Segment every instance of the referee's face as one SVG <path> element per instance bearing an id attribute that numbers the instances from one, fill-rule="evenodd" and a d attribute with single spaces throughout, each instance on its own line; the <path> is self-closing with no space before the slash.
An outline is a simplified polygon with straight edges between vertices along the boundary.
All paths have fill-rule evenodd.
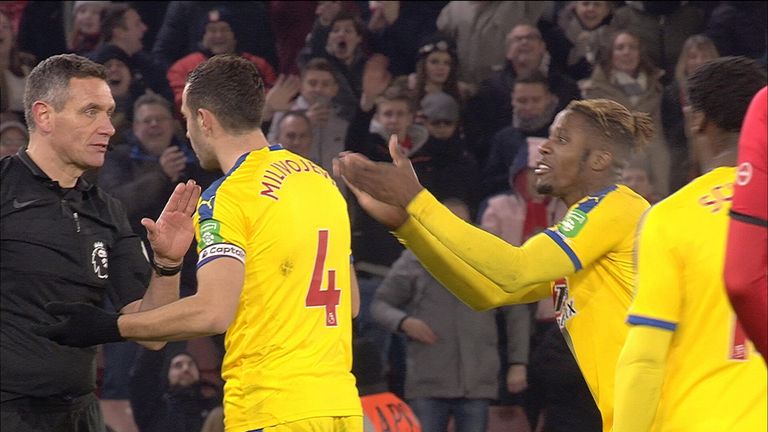
<path id="1" fill-rule="evenodd" d="M 115 108 L 115 103 L 108 85 L 103 79 L 92 78 L 72 78 L 69 83 L 67 100 L 60 111 L 51 110 L 50 127 L 51 144 L 59 158 L 67 165 L 74 166 L 83 171 L 102 166 L 105 158 L 110 137 L 114 135 L 115 129 L 110 120 Z"/>

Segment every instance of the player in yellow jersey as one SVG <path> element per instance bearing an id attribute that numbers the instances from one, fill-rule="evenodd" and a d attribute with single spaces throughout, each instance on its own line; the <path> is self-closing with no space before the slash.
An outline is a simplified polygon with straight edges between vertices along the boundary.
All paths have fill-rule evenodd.
<path id="1" fill-rule="evenodd" d="M 375 163 L 357 154 L 344 154 L 337 162 L 338 172 L 348 181 L 363 207 L 382 223 L 394 229 L 396 234 L 442 284 L 474 309 L 487 309 L 509 304 L 533 302 L 551 296 L 555 303 L 557 320 L 601 412 L 604 430 L 611 430 L 615 364 L 626 335 L 625 315 L 630 302 L 634 277 L 633 252 L 636 226 L 648 205 L 647 201 L 619 182 L 623 169 L 636 146 L 652 135 L 651 119 L 646 115 L 631 112 L 618 103 L 606 99 L 573 102 L 555 118 L 548 140 L 539 147 L 540 158 L 535 171 L 538 192 L 561 198 L 571 208 L 560 223 L 532 237 L 522 247 L 516 247 L 457 218 L 420 185 L 407 158 L 400 155 L 394 138 L 389 142 L 394 164 Z"/>
<path id="2" fill-rule="evenodd" d="M 181 104 L 189 138 L 203 168 L 220 169 L 226 174 L 202 194 L 195 219 L 199 250 L 197 294 L 145 313 L 114 316 L 95 308 L 70 315 L 60 332 L 71 334 L 79 330 L 84 334 L 78 343 L 91 344 L 103 342 L 94 331 L 83 331 L 81 327 L 105 328 L 119 339 L 144 340 L 178 340 L 226 332 L 222 376 L 224 380 L 224 416 L 226 432 L 265 431 L 363 432 L 362 407 L 351 371 L 352 359 L 352 317 L 359 302 L 350 275 L 350 229 L 345 201 L 329 174 L 310 161 L 277 146 L 270 147 L 260 129 L 264 94 L 262 78 L 253 64 L 235 56 L 215 56 L 198 66 L 188 77 Z M 173 273 L 174 269 L 159 269 L 160 274 Z"/>
<path id="3" fill-rule="evenodd" d="M 737 145 L 743 117 L 752 98 L 766 83 L 766 74 L 756 62 L 742 57 L 725 57 L 702 64 L 688 80 L 689 99 L 691 104 L 697 157 L 705 174 L 650 209 L 641 224 L 637 261 L 637 291 L 629 312 L 628 322 L 632 327 L 619 359 L 616 382 L 616 408 L 614 432 L 665 431 L 765 431 L 767 427 L 768 407 L 765 364 L 743 332 L 729 303 L 722 277 L 730 207 L 736 173 Z"/>

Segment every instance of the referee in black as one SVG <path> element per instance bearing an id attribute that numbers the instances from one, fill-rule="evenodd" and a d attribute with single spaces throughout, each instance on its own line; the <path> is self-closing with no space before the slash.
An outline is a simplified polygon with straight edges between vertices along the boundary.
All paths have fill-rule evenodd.
<path id="1" fill-rule="evenodd" d="M 133 233 L 120 202 L 79 177 L 86 171 L 102 166 L 110 137 L 116 132 L 110 120 L 115 106 L 103 67 L 79 56 L 66 54 L 48 58 L 33 69 L 27 79 L 24 98 L 25 115 L 30 133 L 30 143 L 15 155 L 0 159 L 0 357 L 2 361 L 0 380 L 0 423 L 3 432 L 104 432 L 105 426 L 94 391 L 96 386 L 95 347 L 74 348 L 61 345 L 35 333 L 37 326 L 57 323 L 56 313 L 75 306 L 64 306 L 59 302 L 75 302 L 81 305 L 100 305 L 107 296 L 122 314 L 151 309 L 179 299 L 179 266 L 193 239 L 192 214 L 200 192 L 193 181 L 178 185 L 157 221 L 143 220 L 155 258 L 151 266 L 138 236 Z M 111 340 L 121 340 L 117 327 L 101 326 L 98 331 Z M 163 342 L 141 343 L 151 349 L 161 349 Z"/>

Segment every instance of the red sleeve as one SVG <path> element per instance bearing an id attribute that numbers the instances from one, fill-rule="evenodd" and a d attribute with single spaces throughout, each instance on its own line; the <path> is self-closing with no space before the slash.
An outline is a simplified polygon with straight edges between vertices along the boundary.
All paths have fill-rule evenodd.
<path id="1" fill-rule="evenodd" d="M 255 64 L 257 68 L 261 74 L 265 85 L 265 90 L 269 90 L 274 84 L 276 80 L 276 74 L 273 67 L 266 60 L 262 58 L 249 53 L 242 53 L 243 57 Z"/>
<path id="2" fill-rule="evenodd" d="M 767 127 L 768 87 L 762 89 L 754 98 L 746 114 L 740 137 L 739 148 L 739 162 L 736 179 L 726 255 L 725 270 L 725 281 L 729 298 L 741 324 L 765 359 L 768 352 L 768 271 L 766 264 L 768 260 L 768 201 L 768 183 L 766 154 L 768 150 L 768 131 Z"/>
<path id="3" fill-rule="evenodd" d="M 180 59 L 171 66 L 167 73 L 167 78 L 170 86 L 174 94 L 174 100 L 177 111 L 180 113 L 182 101 L 182 95 L 186 82 L 187 76 L 201 63 L 206 60 L 205 56 L 199 52 L 194 52 Z"/>

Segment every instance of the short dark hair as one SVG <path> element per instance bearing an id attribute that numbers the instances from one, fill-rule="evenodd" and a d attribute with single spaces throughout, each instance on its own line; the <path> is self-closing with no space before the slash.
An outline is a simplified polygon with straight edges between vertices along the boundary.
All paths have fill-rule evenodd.
<path id="1" fill-rule="evenodd" d="M 161 96 L 153 92 L 149 91 L 146 93 L 141 95 L 134 103 L 133 108 L 133 112 L 136 113 L 142 105 L 158 105 L 163 107 L 172 115 L 172 107 L 169 101 Z"/>
<path id="2" fill-rule="evenodd" d="M 278 123 L 278 129 L 280 128 L 285 120 L 290 117 L 294 117 L 303 119 L 311 129 L 311 122 L 305 111 L 295 110 L 291 110 L 284 113 L 284 114 L 280 119 Z"/>
<path id="3" fill-rule="evenodd" d="M 377 106 L 384 102 L 398 102 L 396 101 L 404 102 L 407 106 L 410 112 L 415 113 L 417 109 L 411 90 L 408 89 L 407 84 L 407 77 L 397 77 L 383 93 L 376 98 L 375 103 Z"/>
<path id="4" fill-rule="evenodd" d="M 307 62 L 305 66 L 301 70 L 301 77 L 303 78 L 308 71 L 321 71 L 330 73 L 333 77 L 335 81 L 338 81 L 336 76 L 336 72 L 332 64 L 325 58 L 318 57 L 312 59 Z"/>
<path id="5" fill-rule="evenodd" d="M 257 67 L 251 62 L 242 57 L 228 54 L 214 56 L 197 66 L 189 75 L 186 82 L 186 103 L 190 112 L 194 112 L 202 108 L 212 112 L 226 131 L 235 134 L 245 133 L 261 127 L 262 113 L 265 100 L 264 83 Z"/>
<path id="6" fill-rule="evenodd" d="M 533 71 L 532 73 L 522 76 L 516 78 L 513 84 L 539 84 L 545 87 L 546 90 L 551 92 L 549 80 L 542 72 L 538 71 Z"/>
<path id="7" fill-rule="evenodd" d="M 742 122 L 752 98 L 760 89 L 766 85 L 766 72 L 756 61 L 740 56 L 728 56 L 709 61 L 699 66 L 687 81 L 689 98 L 692 108 L 703 113 L 707 120 L 715 124 L 721 129 L 727 132 L 737 132 L 741 130 Z"/>
<path id="8" fill-rule="evenodd" d="M 355 29 L 359 36 L 363 37 L 365 36 L 366 28 L 365 24 L 362 20 L 359 15 L 352 12 L 347 9 L 342 8 L 332 20 L 331 23 L 331 30 L 336 22 L 343 21 L 352 21 Z"/>
<path id="9" fill-rule="evenodd" d="M 106 70 L 103 66 L 77 54 L 61 54 L 47 58 L 32 69 L 26 80 L 24 95 L 24 113 L 26 122 L 30 130 L 34 130 L 35 126 L 32 107 L 35 102 L 42 101 L 51 105 L 57 112 L 62 110 L 69 96 L 69 83 L 72 78 L 97 78 L 106 82 Z"/>
<path id="10" fill-rule="evenodd" d="M 111 3 L 101 11 L 101 30 L 104 40 L 108 42 L 112 40 L 114 35 L 113 33 L 115 28 L 121 27 L 125 27 L 125 14 L 131 9 L 132 9 L 128 3 Z"/>

